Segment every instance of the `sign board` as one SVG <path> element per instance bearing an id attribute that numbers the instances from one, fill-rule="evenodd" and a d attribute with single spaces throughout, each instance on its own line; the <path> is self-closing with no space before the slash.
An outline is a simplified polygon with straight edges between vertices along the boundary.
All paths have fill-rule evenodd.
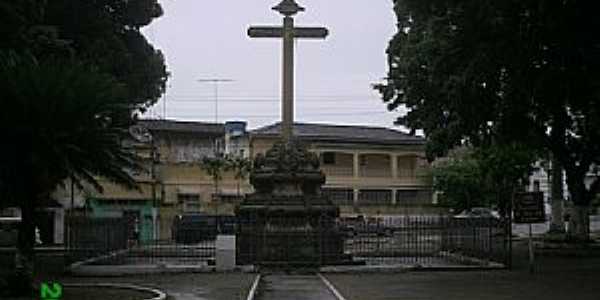
<path id="1" fill-rule="evenodd" d="M 543 192 L 522 192 L 515 194 L 513 206 L 514 218 L 514 223 L 543 223 L 546 221 L 545 214 L 543 196 Z"/>
<path id="2" fill-rule="evenodd" d="M 283 37 L 283 27 L 258 26 L 248 28 L 248 36 L 255 38 L 279 38 Z M 326 28 L 318 27 L 294 27 L 294 38 L 303 38 L 307 39 L 311 38 L 316 39 L 322 39 L 326 38 L 328 34 L 328 30 Z"/>

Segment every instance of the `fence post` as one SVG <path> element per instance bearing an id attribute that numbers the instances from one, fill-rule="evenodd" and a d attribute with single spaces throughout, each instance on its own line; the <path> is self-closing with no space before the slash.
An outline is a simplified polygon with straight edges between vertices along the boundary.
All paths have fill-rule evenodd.
<path id="1" fill-rule="evenodd" d="M 216 242 L 216 271 L 231 271 L 235 269 L 236 265 L 236 235 L 218 235 Z"/>

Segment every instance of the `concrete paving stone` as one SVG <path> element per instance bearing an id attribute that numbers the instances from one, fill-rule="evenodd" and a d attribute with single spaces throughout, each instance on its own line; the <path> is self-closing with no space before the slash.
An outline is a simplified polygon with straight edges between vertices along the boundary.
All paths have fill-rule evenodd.
<path id="1" fill-rule="evenodd" d="M 537 256 L 535 274 L 528 273 L 527 249 L 526 243 L 515 243 L 514 270 L 475 271 L 461 272 L 452 271 L 446 272 L 412 272 L 392 274 L 325 274 L 326 277 L 346 299 L 351 300 L 459 300 L 517 300 L 522 299 L 561 300 L 567 299 L 588 300 L 595 300 L 600 299 L 600 286 L 597 279 L 600 274 L 600 258 L 589 258 Z"/>
<path id="2" fill-rule="evenodd" d="M 267 275 L 262 278 L 258 293 L 257 300 L 337 300 L 335 297 L 319 277 L 315 275 Z"/>

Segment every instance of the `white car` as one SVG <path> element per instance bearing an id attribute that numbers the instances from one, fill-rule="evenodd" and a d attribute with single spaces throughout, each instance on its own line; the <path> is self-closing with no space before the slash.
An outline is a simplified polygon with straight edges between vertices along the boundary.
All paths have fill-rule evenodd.
<path id="1" fill-rule="evenodd" d="M 455 215 L 454 218 L 485 218 L 500 219 L 500 214 L 496 211 L 493 210 L 489 208 L 481 207 L 475 207 L 468 210 L 464 210 L 459 214 Z"/>

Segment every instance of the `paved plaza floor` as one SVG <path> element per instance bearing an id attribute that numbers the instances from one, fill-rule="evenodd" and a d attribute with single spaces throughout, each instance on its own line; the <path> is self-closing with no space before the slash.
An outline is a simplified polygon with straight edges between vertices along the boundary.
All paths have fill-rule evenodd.
<path id="1" fill-rule="evenodd" d="M 100 278 L 92 277 L 64 277 L 55 279 L 59 282 L 64 283 L 119 283 L 131 284 L 159 289 L 167 294 L 170 300 L 245 300 L 255 278 L 256 274 L 244 273 L 194 273 L 175 275 L 171 274 L 157 275 L 147 275 L 120 277 L 104 277 Z"/>
<path id="2" fill-rule="evenodd" d="M 526 247 L 524 243 L 516 243 L 515 248 L 515 269 L 511 271 L 416 272 L 394 274 L 331 274 L 325 275 L 347 300 L 473 300 L 503 300 L 534 299 L 546 300 L 563 299 L 592 300 L 600 299 L 600 257 L 538 257 L 535 274 L 529 274 L 528 269 Z"/>
<path id="3" fill-rule="evenodd" d="M 267 275 L 262 278 L 256 299 L 261 300 L 337 300 L 337 299 L 326 286 L 318 276 L 314 275 Z"/>
<path id="4" fill-rule="evenodd" d="M 514 270 L 470 271 L 418 271 L 399 273 L 365 273 L 325 274 L 325 276 L 347 300 L 486 300 L 531 299 L 552 300 L 557 299 L 595 300 L 600 299 L 600 255 L 590 257 L 572 256 L 538 256 L 535 274 L 529 274 L 527 266 L 527 245 L 524 240 L 514 244 Z M 61 275 L 45 276 L 39 280 L 67 283 L 125 283 L 160 289 L 168 294 L 171 300 L 230 300 L 245 299 L 257 274 L 245 273 L 197 273 L 174 275 L 142 275 L 130 277 L 108 277 L 98 278 L 66 277 Z M 284 300 L 331 300 L 331 296 L 318 277 L 301 275 L 293 276 L 272 274 L 264 277 L 259 289 L 257 300 L 279 299 Z"/>

